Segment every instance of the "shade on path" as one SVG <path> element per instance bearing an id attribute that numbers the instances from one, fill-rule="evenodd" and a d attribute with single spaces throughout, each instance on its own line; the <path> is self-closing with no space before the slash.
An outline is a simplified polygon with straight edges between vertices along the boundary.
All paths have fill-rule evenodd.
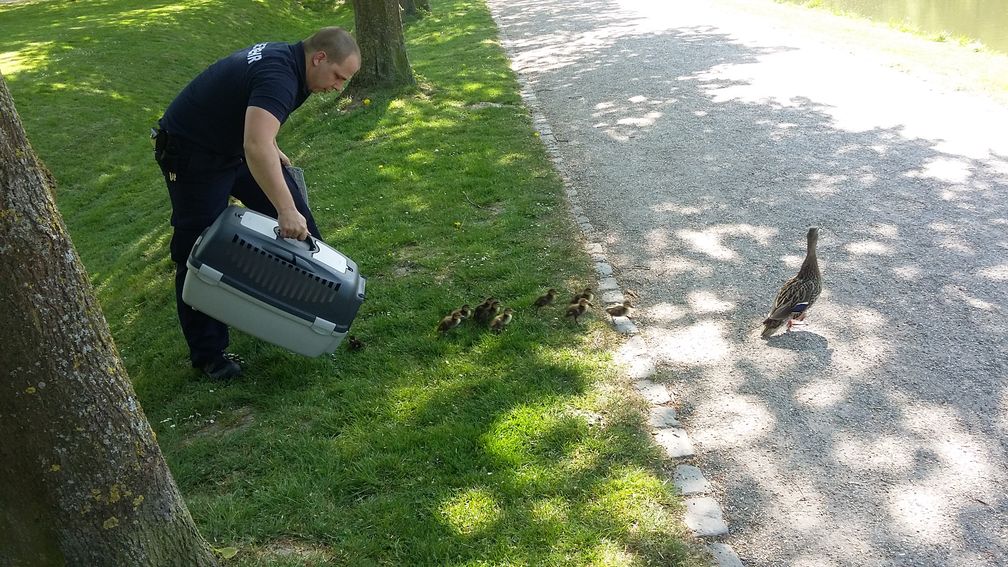
<path id="1" fill-rule="evenodd" d="M 514 66 L 532 88 L 559 144 L 562 163 L 621 283 L 641 295 L 637 324 L 682 405 L 681 414 L 728 516 L 730 542 L 748 565 L 1008 565 L 1008 314 L 1008 107 L 904 70 L 870 50 L 824 34 L 821 14 L 815 28 L 794 27 L 780 15 L 797 8 L 766 3 L 743 12 L 730 2 L 649 2 L 641 0 L 489 0 Z M 820 253 L 826 288 L 801 331 L 760 341 L 759 325 L 781 283 L 796 273 L 804 252 L 804 233 L 809 225 L 821 226 Z"/>

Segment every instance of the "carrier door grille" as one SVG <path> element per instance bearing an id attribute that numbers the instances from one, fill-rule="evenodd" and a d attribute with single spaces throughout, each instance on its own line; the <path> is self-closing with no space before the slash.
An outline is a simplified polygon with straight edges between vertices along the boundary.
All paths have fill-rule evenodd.
<path id="1" fill-rule="evenodd" d="M 337 299 L 341 283 L 317 276 L 300 268 L 294 264 L 263 249 L 235 234 L 232 240 L 232 255 L 234 266 L 237 271 L 236 279 L 253 287 L 272 298 L 294 305 L 316 305 L 329 303 Z"/>

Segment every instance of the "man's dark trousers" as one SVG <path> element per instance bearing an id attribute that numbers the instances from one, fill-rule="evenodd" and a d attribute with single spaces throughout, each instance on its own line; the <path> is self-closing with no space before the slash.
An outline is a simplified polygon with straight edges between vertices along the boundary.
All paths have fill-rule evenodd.
<path id="1" fill-rule="evenodd" d="M 229 196 L 233 196 L 250 209 L 277 218 L 277 211 L 254 179 L 244 159 L 218 156 L 204 152 L 190 151 L 178 143 L 173 143 L 172 152 L 158 160 L 165 178 L 172 205 L 171 223 L 173 228 L 170 250 L 172 260 L 176 263 L 175 291 L 179 321 L 190 350 L 190 357 L 194 367 L 201 367 L 222 353 L 229 345 L 228 326 L 192 308 L 182 301 L 182 291 L 187 270 L 186 261 L 197 238 L 227 208 Z M 297 210 L 305 217 L 309 231 L 316 239 L 321 237 L 309 208 L 290 173 L 284 169 L 283 173 Z"/>

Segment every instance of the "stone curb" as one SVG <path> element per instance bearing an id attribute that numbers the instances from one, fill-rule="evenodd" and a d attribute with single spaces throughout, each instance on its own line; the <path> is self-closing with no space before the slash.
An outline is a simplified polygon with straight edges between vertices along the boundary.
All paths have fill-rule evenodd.
<path id="1" fill-rule="evenodd" d="M 616 317 L 611 319 L 615 330 L 630 337 L 616 355 L 617 362 L 623 365 L 638 394 L 652 405 L 648 423 L 655 441 L 672 461 L 691 458 L 696 454 L 693 444 L 678 418 L 673 404 L 673 397 L 664 384 L 649 380 L 656 373 L 656 364 L 635 323 L 628 317 Z M 538 100 L 525 76 L 513 66 L 514 56 L 503 30 L 497 27 L 503 44 L 521 88 L 521 95 L 531 114 L 533 124 L 556 170 L 564 183 L 570 214 L 584 235 L 586 252 L 590 255 L 600 279 L 598 286 L 601 298 L 606 304 L 621 303 L 624 299 L 623 291 L 607 258 L 605 246 L 596 239 L 597 234 L 583 207 L 576 202 L 579 192 L 572 184 L 558 149 L 562 141 L 557 138 L 545 116 L 541 112 Z M 708 538 L 723 536 L 729 532 L 721 507 L 710 494 L 714 490 L 697 466 L 682 463 L 676 466 L 672 481 L 685 498 L 686 510 L 684 521 L 695 536 Z M 743 564 L 731 546 L 724 543 L 711 543 L 706 546 L 718 567 L 741 567 Z"/>
<path id="2" fill-rule="evenodd" d="M 687 526 L 697 535 L 701 537 L 714 537 L 723 535 L 728 532 L 728 528 L 723 517 L 722 509 L 714 498 L 709 496 L 689 497 L 685 501 L 687 510 L 684 519 Z"/>
<path id="3" fill-rule="evenodd" d="M 734 550 L 730 545 L 722 543 L 712 543 L 707 546 L 713 557 L 718 567 L 743 567 L 743 564 Z"/>

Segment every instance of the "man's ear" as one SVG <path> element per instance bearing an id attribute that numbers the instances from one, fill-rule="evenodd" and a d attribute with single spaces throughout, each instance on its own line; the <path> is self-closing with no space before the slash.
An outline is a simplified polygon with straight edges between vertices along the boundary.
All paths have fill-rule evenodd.
<path id="1" fill-rule="evenodd" d="M 325 51 L 317 51 L 313 54 L 312 59 L 313 65 L 317 66 L 327 58 Z"/>

